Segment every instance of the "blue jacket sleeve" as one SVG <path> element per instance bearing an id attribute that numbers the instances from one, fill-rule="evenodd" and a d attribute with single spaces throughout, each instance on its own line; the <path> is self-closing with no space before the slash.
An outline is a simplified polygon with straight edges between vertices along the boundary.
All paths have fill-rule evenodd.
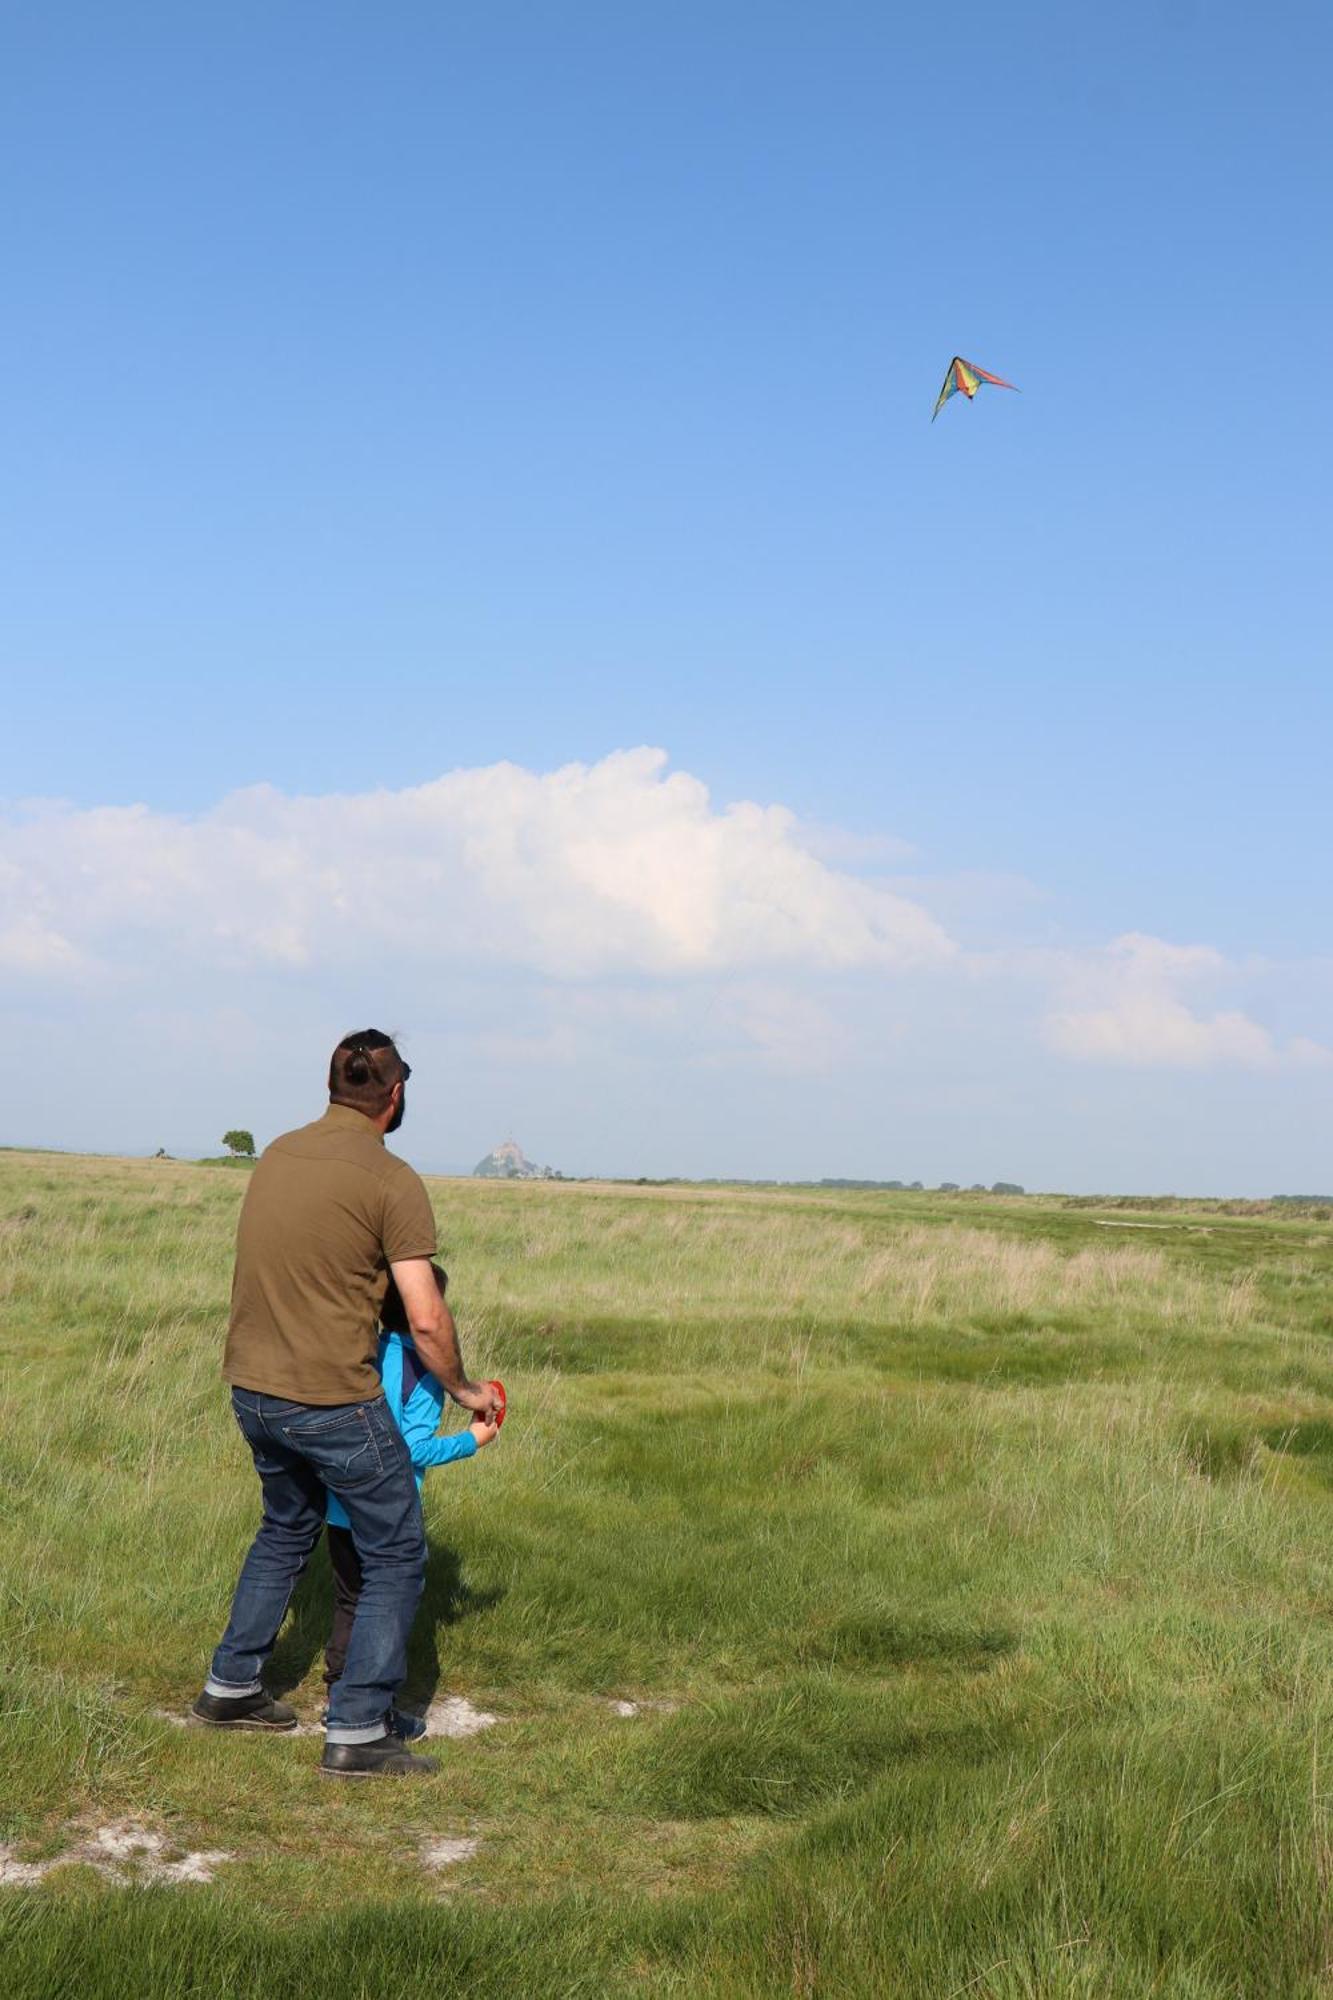
<path id="1" fill-rule="evenodd" d="M 443 1436 L 433 1436 L 411 1447 L 413 1466 L 423 1469 L 476 1455 L 478 1444 L 470 1429 L 466 1429 Z"/>
<path id="2" fill-rule="evenodd" d="M 467 1428 L 443 1437 L 436 1435 L 446 1396 L 437 1378 L 426 1372 L 413 1352 L 409 1366 L 403 1338 L 390 1334 L 383 1343 L 381 1358 L 382 1381 L 388 1406 L 404 1437 L 414 1469 L 420 1474 L 430 1467 L 475 1455 L 478 1445 Z"/>
<path id="3" fill-rule="evenodd" d="M 419 1473 L 433 1466 L 474 1455 L 477 1449 L 476 1441 L 467 1429 L 444 1436 L 436 1435 L 445 1399 L 444 1392 L 434 1376 L 422 1375 L 401 1406 L 400 1426 L 414 1467 Z"/>

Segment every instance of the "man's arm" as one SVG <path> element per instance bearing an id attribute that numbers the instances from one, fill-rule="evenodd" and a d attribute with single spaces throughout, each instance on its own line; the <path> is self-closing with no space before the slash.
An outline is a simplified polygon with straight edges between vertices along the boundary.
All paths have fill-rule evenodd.
<path id="1" fill-rule="evenodd" d="M 474 1383 L 466 1376 L 453 1315 L 439 1292 L 430 1261 L 424 1257 L 390 1263 L 390 1269 L 402 1299 L 409 1329 L 421 1358 L 457 1404 L 491 1420 L 499 1401 L 490 1385 Z"/>

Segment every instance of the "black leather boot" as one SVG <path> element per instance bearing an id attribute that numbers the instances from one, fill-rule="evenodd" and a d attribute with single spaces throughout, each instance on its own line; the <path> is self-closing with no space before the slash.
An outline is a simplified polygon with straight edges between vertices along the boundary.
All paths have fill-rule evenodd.
<path id="1" fill-rule="evenodd" d="M 190 1709 L 190 1720 L 214 1727 L 288 1732 L 298 1727 L 297 1713 L 286 1705 L 275 1701 L 261 1690 L 252 1694 L 222 1698 L 202 1691 Z"/>
<path id="2" fill-rule="evenodd" d="M 424 1777 L 435 1775 L 440 1768 L 436 1760 L 412 1754 L 393 1733 L 369 1742 L 348 1744 L 326 1742 L 320 1766 L 322 1773 L 344 1777 L 367 1777 L 379 1775 Z"/>

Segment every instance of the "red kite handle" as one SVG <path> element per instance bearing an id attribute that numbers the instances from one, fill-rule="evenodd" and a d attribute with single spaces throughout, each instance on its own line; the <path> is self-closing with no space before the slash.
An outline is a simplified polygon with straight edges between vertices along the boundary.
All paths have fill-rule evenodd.
<path id="1" fill-rule="evenodd" d="M 486 1386 L 495 1392 L 498 1399 L 498 1405 L 493 1417 L 497 1430 L 503 1425 L 507 1411 L 507 1401 L 505 1389 L 503 1383 L 496 1378 L 487 1382 Z"/>

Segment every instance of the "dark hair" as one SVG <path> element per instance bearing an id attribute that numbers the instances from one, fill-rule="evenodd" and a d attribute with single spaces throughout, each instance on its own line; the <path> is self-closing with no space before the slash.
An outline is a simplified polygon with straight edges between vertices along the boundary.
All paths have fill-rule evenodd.
<path id="1" fill-rule="evenodd" d="M 388 1331 L 405 1334 L 410 1331 L 408 1324 L 405 1306 L 394 1278 L 390 1275 L 380 1314 L 381 1325 Z M 440 1295 L 444 1296 L 447 1290 L 447 1274 L 439 1264 L 432 1262 L 431 1266 Z"/>
<path id="2" fill-rule="evenodd" d="M 395 1086 L 405 1083 L 412 1072 L 399 1053 L 393 1038 L 375 1028 L 347 1034 L 334 1050 L 330 1064 L 328 1085 L 331 1102 L 358 1110 L 370 1118 L 378 1118 L 387 1109 Z"/>

